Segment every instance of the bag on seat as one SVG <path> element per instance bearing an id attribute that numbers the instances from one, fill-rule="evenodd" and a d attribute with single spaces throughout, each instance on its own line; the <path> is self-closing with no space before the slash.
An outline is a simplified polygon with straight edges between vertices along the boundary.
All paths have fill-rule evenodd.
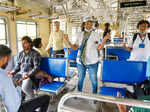
<path id="1" fill-rule="evenodd" d="M 142 82 L 134 85 L 133 84 L 134 88 L 134 92 L 133 93 L 127 90 L 126 89 L 125 95 L 127 98 L 131 98 L 136 99 L 143 96 L 147 96 L 150 95 L 150 81 L 148 80 L 146 80 Z"/>

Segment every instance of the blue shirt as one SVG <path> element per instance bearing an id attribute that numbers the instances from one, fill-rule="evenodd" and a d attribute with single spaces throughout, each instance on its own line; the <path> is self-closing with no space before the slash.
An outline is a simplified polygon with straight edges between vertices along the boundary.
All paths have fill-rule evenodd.
<path id="1" fill-rule="evenodd" d="M 7 112 L 18 112 L 21 102 L 21 88 L 17 87 L 15 87 L 11 78 L 12 77 L 8 77 L 7 72 L 4 70 L 0 68 L 0 95 L 2 98 L 2 100 L 7 110 Z"/>
<path id="2" fill-rule="evenodd" d="M 40 61 L 41 57 L 38 51 L 37 51 L 33 49 L 32 49 L 27 53 L 24 51 L 20 52 L 18 57 L 17 58 L 17 65 L 14 71 L 14 75 L 15 74 L 18 72 L 20 72 L 22 74 L 27 74 L 31 76 L 35 75 L 39 70 L 40 68 Z"/>

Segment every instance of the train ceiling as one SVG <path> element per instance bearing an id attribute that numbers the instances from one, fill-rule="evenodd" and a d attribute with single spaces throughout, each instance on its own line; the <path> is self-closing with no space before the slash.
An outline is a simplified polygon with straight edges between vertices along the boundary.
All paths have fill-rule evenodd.
<path id="1" fill-rule="evenodd" d="M 135 16 L 138 15 L 136 16 L 143 14 L 143 11 L 149 13 L 150 13 L 150 0 L 147 0 L 147 6 L 142 7 L 130 8 L 125 8 L 121 9 L 120 6 L 120 2 L 128 1 L 142 1 L 140 0 L 0 0 L 0 2 L 4 3 L 8 3 L 12 4 L 8 6 L 11 8 L 13 8 L 15 7 L 18 12 L 18 16 L 20 14 L 27 14 L 32 17 L 46 18 L 53 19 L 60 17 L 65 17 L 69 18 L 69 20 L 75 23 L 79 23 L 82 22 L 84 17 L 88 16 L 92 16 L 93 18 L 94 19 L 99 21 L 100 22 L 108 22 L 116 23 L 121 19 L 125 19 L 127 16 L 135 14 Z M 20 7 L 28 10 L 20 12 L 17 8 Z M 13 9 L 12 9 L 7 10 L 10 12 L 12 10 L 13 12 Z M 1 11 L 3 9 L 1 8 L 0 8 Z"/>

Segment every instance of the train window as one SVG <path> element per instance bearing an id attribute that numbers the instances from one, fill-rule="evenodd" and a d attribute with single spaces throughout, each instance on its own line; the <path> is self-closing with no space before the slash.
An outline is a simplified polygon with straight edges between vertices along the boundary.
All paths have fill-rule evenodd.
<path id="1" fill-rule="evenodd" d="M 9 44 L 8 39 L 7 36 L 8 38 L 7 33 L 7 29 L 6 31 L 7 27 L 7 23 L 5 18 L 0 18 L 0 44 L 10 45 Z"/>
<path id="2" fill-rule="evenodd" d="M 36 22 L 24 21 L 16 21 L 17 29 L 17 39 L 18 43 L 17 41 L 18 45 L 18 51 L 19 53 L 22 49 L 22 45 L 21 41 L 22 37 L 27 35 L 28 36 L 32 38 L 33 39 L 37 37 L 37 23 Z"/>

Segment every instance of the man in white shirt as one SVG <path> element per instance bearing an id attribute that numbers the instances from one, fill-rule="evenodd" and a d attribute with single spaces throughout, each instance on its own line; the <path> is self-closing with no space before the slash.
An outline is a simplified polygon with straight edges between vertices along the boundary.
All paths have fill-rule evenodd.
<path id="1" fill-rule="evenodd" d="M 148 33 L 146 33 L 147 30 L 149 26 L 149 22 L 145 20 L 141 20 L 137 25 L 138 30 L 139 28 L 139 33 L 136 33 L 133 37 L 133 38 L 129 40 L 128 45 L 125 45 L 122 47 L 130 51 L 131 51 L 130 57 L 129 60 L 138 61 L 147 61 L 149 56 L 150 56 L 150 51 L 149 53 L 150 47 L 150 37 Z"/>
<path id="2" fill-rule="evenodd" d="M 3 45 L 0 44 L 0 95 L 2 99 L 4 105 L 5 105 L 7 112 L 32 112 L 36 109 L 40 107 L 40 112 L 46 112 L 49 104 L 49 96 L 47 95 L 40 96 L 25 102 L 21 103 L 22 98 L 21 95 L 21 88 L 19 87 L 20 83 L 18 82 L 17 82 L 14 84 L 11 77 L 9 77 L 6 70 L 5 69 L 8 63 L 10 55 L 11 55 L 11 51 L 7 46 Z"/>
<path id="3" fill-rule="evenodd" d="M 100 37 L 97 33 L 93 31 L 92 27 L 93 25 L 93 21 L 92 23 L 91 18 L 85 18 L 87 19 L 85 25 L 85 31 L 78 33 L 76 37 L 76 40 L 75 44 L 73 44 L 69 41 L 68 36 L 69 35 L 65 35 L 65 38 L 70 46 L 71 46 L 71 48 L 75 49 L 79 48 L 77 59 L 77 67 L 79 76 L 78 85 L 78 90 L 81 91 L 82 91 L 83 86 L 83 82 L 86 74 L 86 70 L 88 69 L 91 82 L 92 82 L 93 92 L 94 93 L 96 94 L 97 92 L 97 79 L 98 63 L 99 61 L 98 50 L 101 50 L 106 42 L 106 41 L 110 36 L 110 34 L 107 34 L 103 40 L 104 41 L 100 42 Z"/>
<path id="4" fill-rule="evenodd" d="M 64 38 L 64 33 L 61 29 L 60 31 L 60 22 L 58 21 L 56 21 L 54 22 L 55 30 L 51 32 L 49 39 L 49 42 L 46 48 L 46 50 L 48 53 L 50 48 L 52 45 L 53 51 L 52 56 L 56 58 L 60 57 L 64 57 L 64 49 L 65 47 L 68 48 L 69 47 L 65 39 Z M 68 51 L 70 54 L 70 51 L 71 50 L 67 49 Z"/>

